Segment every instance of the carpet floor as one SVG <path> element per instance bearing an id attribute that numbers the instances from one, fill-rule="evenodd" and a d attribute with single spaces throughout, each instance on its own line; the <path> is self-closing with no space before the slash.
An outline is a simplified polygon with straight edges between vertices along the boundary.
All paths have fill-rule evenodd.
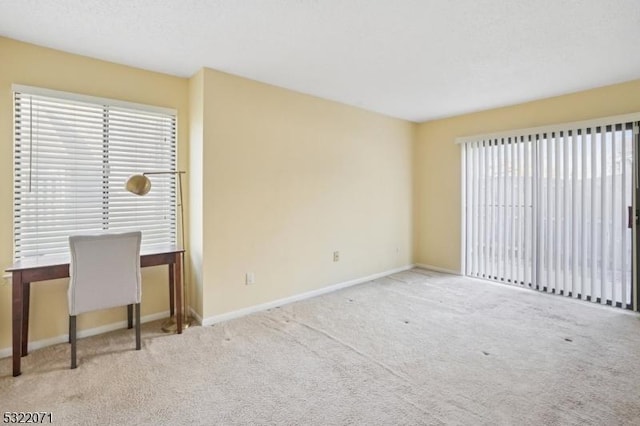
<path id="1" fill-rule="evenodd" d="M 586 425 L 640 425 L 640 316 L 626 311 L 481 281 L 418 269 L 413 269 L 329 294 L 207 327 L 190 327 L 182 336 L 161 334 L 158 322 L 143 325 L 143 350 L 134 351 L 133 331 L 123 330 L 78 340 L 79 368 L 69 371 L 69 344 L 60 344 L 38 350 L 23 359 L 23 375 L 12 378 L 10 357 L 0 360 L 0 411 L 51 411 L 54 424 L 150 424 L 419 425 L 423 424 Z"/>

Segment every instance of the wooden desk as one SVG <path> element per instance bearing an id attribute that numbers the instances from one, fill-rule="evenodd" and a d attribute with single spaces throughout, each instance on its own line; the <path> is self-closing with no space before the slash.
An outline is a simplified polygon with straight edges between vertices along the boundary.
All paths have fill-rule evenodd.
<path id="1" fill-rule="evenodd" d="M 12 330 L 13 344 L 12 348 L 13 370 L 13 377 L 21 375 L 21 356 L 28 355 L 28 326 L 29 322 L 30 282 L 50 280 L 69 277 L 69 256 L 51 257 L 41 257 L 17 262 L 5 271 L 12 273 Z M 151 251 L 142 249 L 140 257 L 141 267 L 164 265 L 169 265 L 170 309 L 172 316 L 175 311 L 177 326 L 177 333 L 182 333 L 182 296 L 183 292 L 182 273 L 184 249 L 172 247 L 156 248 Z M 131 320 L 129 315 L 129 326 L 131 326 Z"/>

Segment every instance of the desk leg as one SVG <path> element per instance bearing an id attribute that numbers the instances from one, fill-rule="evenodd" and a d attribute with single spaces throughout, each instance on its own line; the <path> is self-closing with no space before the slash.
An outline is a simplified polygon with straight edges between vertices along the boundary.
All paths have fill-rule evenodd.
<path id="1" fill-rule="evenodd" d="M 174 271 L 175 282 L 176 310 L 176 317 L 177 333 L 181 334 L 183 330 L 182 324 L 183 322 L 183 308 L 182 303 L 183 293 L 182 270 L 182 253 L 177 253 Z"/>
<path id="2" fill-rule="evenodd" d="M 174 268 L 174 264 L 170 263 L 172 264 L 169 264 L 169 285 L 170 307 L 170 316 L 173 316 L 175 312 L 175 281 Z"/>
<path id="3" fill-rule="evenodd" d="M 23 304 L 22 327 L 22 344 L 21 355 L 24 356 L 28 355 L 28 341 L 29 321 L 30 299 L 30 283 L 23 283 Z"/>
<path id="4" fill-rule="evenodd" d="M 13 272 L 12 275 L 12 350 L 13 372 L 14 377 L 19 376 L 21 373 L 22 328 L 23 324 L 23 297 L 22 272 Z"/>

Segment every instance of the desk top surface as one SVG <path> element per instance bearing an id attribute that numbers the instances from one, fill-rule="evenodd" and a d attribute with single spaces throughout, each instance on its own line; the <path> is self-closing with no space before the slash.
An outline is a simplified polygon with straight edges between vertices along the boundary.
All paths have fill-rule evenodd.
<path id="1" fill-rule="evenodd" d="M 70 255 L 54 255 L 48 256 L 44 256 L 30 257 L 16 262 L 4 271 L 10 272 L 36 268 L 62 266 L 70 264 Z M 142 248 L 140 255 L 143 256 L 149 256 L 173 253 L 183 253 L 185 250 L 176 246 L 156 246 L 158 247 Z"/>

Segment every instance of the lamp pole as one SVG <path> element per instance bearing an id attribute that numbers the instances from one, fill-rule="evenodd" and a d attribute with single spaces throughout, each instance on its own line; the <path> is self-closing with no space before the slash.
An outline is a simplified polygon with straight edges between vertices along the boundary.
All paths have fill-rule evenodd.
<path id="1" fill-rule="evenodd" d="M 155 175 L 177 175 L 179 188 L 180 228 L 180 244 L 182 249 L 185 249 L 184 244 L 184 215 L 183 198 L 182 175 L 186 173 L 185 171 L 151 171 L 136 175 L 131 176 L 127 181 L 125 186 L 128 191 L 134 194 L 142 196 L 147 194 L 151 188 L 151 180 L 146 176 Z M 186 282 L 185 275 L 185 267 L 181 268 L 183 288 L 183 298 L 182 296 L 183 305 L 182 309 L 183 315 L 183 328 L 187 328 L 191 323 L 191 319 L 187 312 L 189 306 L 188 301 L 189 289 Z M 172 319 L 163 324 L 162 329 L 166 332 L 174 332 L 178 324 Z"/>

